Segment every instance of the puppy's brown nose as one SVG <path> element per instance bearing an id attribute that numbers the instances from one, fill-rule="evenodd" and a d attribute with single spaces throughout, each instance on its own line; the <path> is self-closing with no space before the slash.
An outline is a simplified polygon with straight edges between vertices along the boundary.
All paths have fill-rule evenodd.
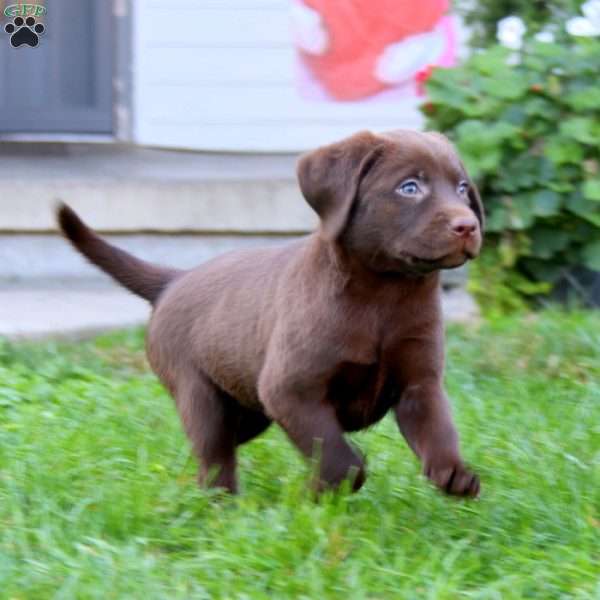
<path id="1" fill-rule="evenodd" d="M 454 234 L 460 237 L 467 238 L 474 234 L 477 230 L 478 224 L 477 220 L 473 217 L 469 217 L 461 216 L 463 217 L 454 218 L 450 223 L 450 227 Z"/>

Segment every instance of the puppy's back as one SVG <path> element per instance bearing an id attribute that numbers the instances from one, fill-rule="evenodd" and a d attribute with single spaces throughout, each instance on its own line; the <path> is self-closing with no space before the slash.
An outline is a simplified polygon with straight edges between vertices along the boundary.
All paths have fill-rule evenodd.
<path id="1" fill-rule="evenodd" d="M 185 368 L 199 369 L 224 390 L 247 405 L 257 405 L 256 384 L 270 337 L 280 311 L 285 309 L 280 302 L 282 282 L 293 275 L 294 265 L 307 243 L 307 237 L 282 246 L 231 251 L 202 264 L 174 281 L 161 297 L 154 310 L 148 330 L 148 355 L 153 367 L 161 372 L 180 369 L 182 360 Z"/>

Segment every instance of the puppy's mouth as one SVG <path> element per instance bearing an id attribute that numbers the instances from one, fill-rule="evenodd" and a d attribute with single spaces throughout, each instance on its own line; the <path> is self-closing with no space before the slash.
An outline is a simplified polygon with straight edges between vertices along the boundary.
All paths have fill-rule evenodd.
<path id="1" fill-rule="evenodd" d="M 461 266 L 469 260 L 476 258 L 479 252 L 480 244 L 475 240 L 465 240 L 445 248 L 439 248 L 437 252 L 435 248 L 426 246 L 421 249 L 416 248 L 414 252 L 407 251 L 401 252 L 401 257 L 407 262 L 410 267 L 420 271 L 426 272 L 436 270 L 457 268 Z"/>
<path id="2" fill-rule="evenodd" d="M 444 254 L 434 258 L 427 258 L 414 255 L 406 257 L 410 265 L 420 270 L 431 271 L 441 269 L 451 269 L 460 267 L 468 260 L 474 259 L 477 255 L 470 250 L 463 249 L 460 251 L 456 251 Z"/>

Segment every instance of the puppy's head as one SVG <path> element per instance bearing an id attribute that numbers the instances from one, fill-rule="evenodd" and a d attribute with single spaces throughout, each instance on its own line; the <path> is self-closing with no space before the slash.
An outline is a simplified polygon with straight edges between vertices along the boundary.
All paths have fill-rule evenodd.
<path id="1" fill-rule="evenodd" d="M 484 221 L 484 211 L 478 192 L 465 170 L 454 148 L 442 134 L 427 132 L 395 131 L 385 134 L 359 133 L 343 141 L 323 147 L 305 155 L 300 159 L 297 172 L 302 194 L 321 219 L 320 234 L 324 239 L 341 244 L 367 267 L 378 272 L 397 272 L 424 273 L 439 269 L 455 268 L 478 255 L 481 246 Z"/>

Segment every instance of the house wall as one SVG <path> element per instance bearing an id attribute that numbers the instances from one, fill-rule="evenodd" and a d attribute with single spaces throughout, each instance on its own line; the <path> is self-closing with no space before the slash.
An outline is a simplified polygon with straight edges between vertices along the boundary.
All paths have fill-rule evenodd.
<path id="1" fill-rule="evenodd" d="M 386 102 L 326 102 L 304 98 L 298 93 L 296 82 L 296 57 L 290 30 L 290 0 L 179 0 L 176 4 L 160 0 L 133 0 L 133 73 L 134 77 L 133 138 L 139 144 L 207 150 L 281 152 L 301 151 L 363 129 L 382 130 L 401 127 L 414 128 L 422 125 L 414 97 Z"/>

